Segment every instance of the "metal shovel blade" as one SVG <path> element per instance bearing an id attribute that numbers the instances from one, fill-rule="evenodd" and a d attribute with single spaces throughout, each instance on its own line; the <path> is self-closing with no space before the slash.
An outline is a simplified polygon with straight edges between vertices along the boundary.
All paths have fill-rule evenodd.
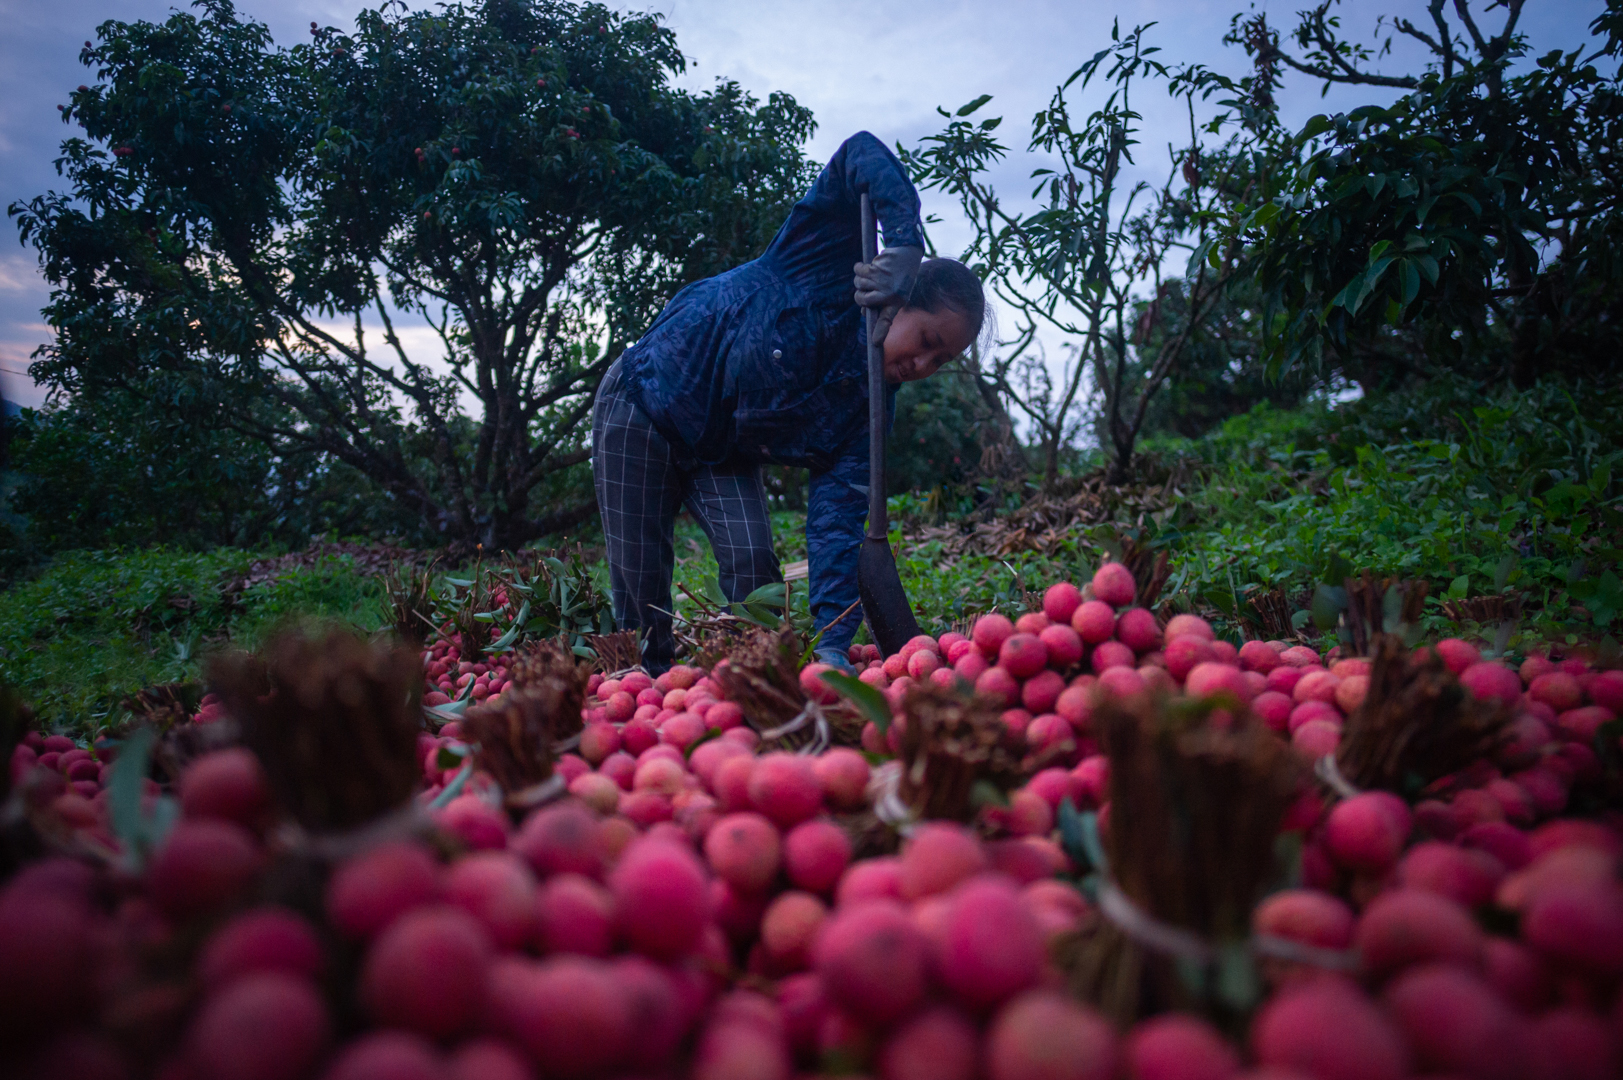
<path id="1" fill-rule="evenodd" d="M 866 312 L 869 389 L 870 480 L 867 531 L 859 554 L 858 573 L 859 592 L 865 617 L 871 633 L 882 654 L 887 657 L 899 651 L 909 639 L 921 633 L 902 585 L 889 544 L 884 472 L 886 411 L 882 347 L 875 342 L 876 313 L 871 309 Z M 861 199 L 863 261 L 872 262 L 877 252 L 877 231 L 873 210 L 867 193 Z"/>
<path id="2" fill-rule="evenodd" d="M 870 631 L 882 654 L 887 657 L 899 651 L 907 641 L 921 632 L 899 578 L 899 573 L 887 539 L 864 538 L 859 557 L 858 578 L 862 606 Z"/>

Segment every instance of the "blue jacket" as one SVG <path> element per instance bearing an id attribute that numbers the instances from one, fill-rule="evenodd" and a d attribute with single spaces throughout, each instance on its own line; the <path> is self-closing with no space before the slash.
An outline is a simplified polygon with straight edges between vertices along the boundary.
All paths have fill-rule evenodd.
<path id="1" fill-rule="evenodd" d="M 807 527 L 812 613 L 818 627 L 827 626 L 858 598 L 856 570 L 866 513 L 868 470 L 866 345 L 862 313 L 853 300 L 853 265 L 861 261 L 860 194 L 869 193 L 886 245 L 924 246 L 918 195 L 897 158 L 873 135 L 861 131 L 841 145 L 760 258 L 681 290 L 620 362 L 628 393 L 674 447 L 685 447 L 697 462 L 718 463 L 732 457 L 810 469 Z M 826 632 L 821 645 L 847 647 L 861 619 L 857 610 Z M 894 413 L 894 387 L 887 394 L 887 412 Z"/>

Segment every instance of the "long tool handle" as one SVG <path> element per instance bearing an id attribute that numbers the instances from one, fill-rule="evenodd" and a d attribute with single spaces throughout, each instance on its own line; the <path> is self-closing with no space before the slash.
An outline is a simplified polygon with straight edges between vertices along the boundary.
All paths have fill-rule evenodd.
<path id="1" fill-rule="evenodd" d="M 885 435 L 886 412 L 882 346 L 875 342 L 877 312 L 870 307 L 865 310 L 868 369 L 870 468 L 869 503 L 866 536 L 872 540 L 888 540 L 888 524 L 884 477 Z M 871 264 L 877 254 L 877 231 L 874 213 L 868 194 L 861 196 L 862 238 L 863 260 Z"/>

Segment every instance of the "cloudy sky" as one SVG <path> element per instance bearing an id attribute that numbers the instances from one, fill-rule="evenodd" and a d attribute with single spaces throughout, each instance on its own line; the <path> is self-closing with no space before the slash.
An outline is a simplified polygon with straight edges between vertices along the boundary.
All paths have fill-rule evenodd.
<path id="1" fill-rule="evenodd" d="M 820 125 L 809 152 L 823 159 L 850 133 L 866 128 L 891 143 L 910 144 L 939 128 L 938 105 L 952 109 L 985 92 L 995 96 L 982 115 L 1004 114 L 1011 144 L 1063 78 L 1108 41 L 1113 17 L 1125 25 L 1158 22 L 1151 34 L 1171 63 L 1198 61 L 1239 74 L 1245 58 L 1220 44 L 1231 17 L 1247 0 L 920 0 L 887 4 L 849 0 L 653 0 L 648 4 L 613 4 L 618 8 L 663 10 L 691 64 L 683 83 L 698 90 L 724 76 L 761 96 L 782 89 L 812 108 Z M 0 0 L 0 206 L 40 193 L 58 183 L 51 163 L 66 132 L 55 109 L 90 74 L 76 62 L 79 47 L 103 20 L 161 19 L 176 5 L 159 0 Z M 43 396 L 25 375 L 29 354 L 51 333 L 38 314 L 47 294 L 31 250 L 20 247 L 8 221 L 0 233 L 0 384 L 7 398 L 33 405 Z M 238 0 L 238 9 L 268 24 L 277 42 L 291 45 L 307 34 L 310 20 L 348 29 L 362 0 Z M 1578 46 L 1605 0 L 1532 0 L 1522 20 L 1538 51 Z M 1140 99 L 1147 123 L 1139 163 L 1149 178 L 1164 176 L 1166 142 L 1179 138 L 1180 119 L 1170 101 Z M 1385 12 L 1424 17 L 1422 0 L 1348 0 L 1343 17 L 1353 36 L 1372 41 L 1377 16 Z M 1318 87 L 1303 80 L 1288 84 L 1281 99 L 1292 122 L 1361 100 L 1336 94 L 1321 101 Z M 927 199 L 926 209 L 945 219 L 931 231 L 939 249 L 950 253 L 964 241 L 951 205 Z M 998 178 L 1006 191 L 1019 192 L 1032 163 L 1021 157 Z M 1305 2 L 1273 0 L 1274 21 L 1284 23 Z M 1417 54 L 1400 47 L 1385 64 L 1395 72 L 1414 62 Z"/>

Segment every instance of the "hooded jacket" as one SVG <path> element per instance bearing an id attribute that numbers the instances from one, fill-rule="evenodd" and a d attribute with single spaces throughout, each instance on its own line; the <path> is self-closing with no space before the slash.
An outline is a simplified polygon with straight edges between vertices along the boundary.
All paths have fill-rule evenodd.
<path id="1" fill-rule="evenodd" d="M 858 626 L 857 612 L 829 627 L 858 597 L 856 570 L 866 513 L 868 471 L 866 337 L 862 312 L 853 299 L 853 266 L 861 260 L 860 195 L 869 194 L 886 246 L 924 246 L 918 194 L 898 159 L 873 135 L 862 131 L 843 142 L 760 258 L 681 290 L 620 362 L 628 394 L 672 445 L 696 463 L 716 463 L 733 458 L 807 468 L 811 474 L 806 531 L 813 616 L 819 628 L 829 626 L 821 644 L 845 648 Z M 887 417 L 894 416 L 895 387 L 888 387 Z"/>

